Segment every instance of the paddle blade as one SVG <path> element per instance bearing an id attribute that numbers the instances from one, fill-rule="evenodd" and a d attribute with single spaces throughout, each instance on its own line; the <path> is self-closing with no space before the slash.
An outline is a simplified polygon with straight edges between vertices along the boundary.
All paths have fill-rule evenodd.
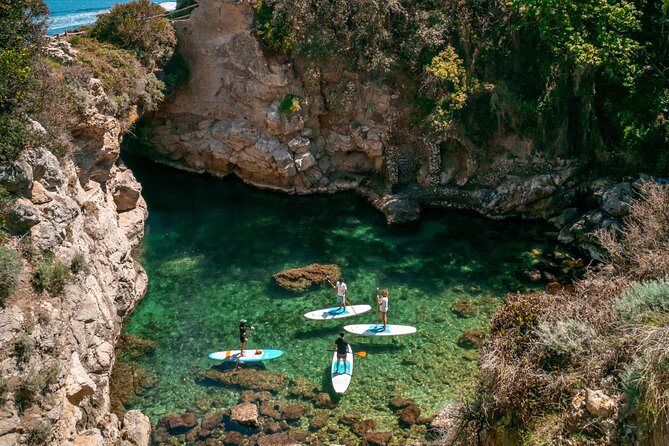
<path id="1" fill-rule="evenodd" d="M 355 355 L 362 357 L 366 357 L 367 356 L 367 352 L 361 351 L 357 352 L 355 352 Z"/>

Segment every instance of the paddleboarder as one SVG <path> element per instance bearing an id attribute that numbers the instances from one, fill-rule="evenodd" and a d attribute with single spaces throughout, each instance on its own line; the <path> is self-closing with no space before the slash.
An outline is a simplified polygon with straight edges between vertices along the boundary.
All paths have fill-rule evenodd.
<path id="1" fill-rule="evenodd" d="M 339 277 L 334 285 L 327 276 L 326 279 L 332 288 L 337 289 L 337 295 L 339 306 L 338 308 L 341 309 L 345 307 L 346 299 L 347 286 L 344 281 L 343 277 Z"/>
<path id="2" fill-rule="evenodd" d="M 382 316 L 383 324 L 383 331 L 386 331 L 387 321 L 388 301 L 389 295 L 387 289 L 384 289 L 379 296 L 377 291 L 377 304 L 380 312 Z"/>
<path id="3" fill-rule="evenodd" d="M 337 359 L 336 366 L 335 370 L 339 371 L 339 365 L 340 359 L 344 364 L 344 372 L 341 373 L 346 373 L 346 364 L 347 348 L 349 344 L 344 340 L 345 332 L 341 331 L 338 338 L 335 341 L 335 349 L 337 352 Z"/>
<path id="4" fill-rule="evenodd" d="M 247 320 L 245 319 L 241 319 L 240 322 L 239 326 L 240 342 L 240 357 L 244 357 L 244 348 L 248 340 L 247 325 Z M 250 331 L 255 329 L 253 326 L 249 326 Z"/>

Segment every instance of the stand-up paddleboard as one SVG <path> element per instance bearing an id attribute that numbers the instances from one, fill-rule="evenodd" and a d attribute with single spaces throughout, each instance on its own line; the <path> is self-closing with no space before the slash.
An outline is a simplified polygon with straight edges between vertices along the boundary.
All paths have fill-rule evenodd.
<path id="1" fill-rule="evenodd" d="M 347 306 L 340 308 L 337 307 L 317 310 L 304 314 L 304 317 L 314 320 L 329 320 L 354 316 L 371 311 L 371 305 L 355 305 L 353 306 Z"/>
<path id="2" fill-rule="evenodd" d="M 382 324 L 357 324 L 355 325 L 348 325 L 344 327 L 344 330 L 350 333 L 367 336 L 396 336 L 416 333 L 416 328 L 411 326 L 397 325 L 387 325 L 385 332 Z"/>
<path id="3" fill-rule="evenodd" d="M 244 349 L 244 356 L 240 357 L 240 350 L 223 351 L 219 352 L 211 353 L 207 356 L 211 359 L 218 360 L 225 362 L 238 362 L 242 363 L 247 362 L 258 362 L 275 359 L 281 356 L 284 352 L 280 350 L 270 349 Z"/>
<path id="4" fill-rule="evenodd" d="M 344 393 L 349 386 L 352 378 L 353 364 L 353 354 L 350 344 L 347 347 L 347 352 L 345 361 L 337 361 L 337 350 L 334 351 L 331 370 L 331 379 L 333 388 L 336 393 Z"/>

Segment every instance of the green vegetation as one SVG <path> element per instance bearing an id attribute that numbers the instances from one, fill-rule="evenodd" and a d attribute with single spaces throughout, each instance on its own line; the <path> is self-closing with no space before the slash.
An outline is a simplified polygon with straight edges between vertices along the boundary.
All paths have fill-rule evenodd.
<path id="1" fill-rule="evenodd" d="M 31 446 L 36 446 L 40 445 L 47 444 L 47 441 L 50 437 L 53 430 L 53 424 L 47 420 L 38 420 L 31 429 L 28 430 L 27 437 L 27 444 Z"/>
<path id="2" fill-rule="evenodd" d="M 14 251 L 10 249 L 0 247 L 0 304 L 4 303 L 5 300 L 14 293 L 21 270 L 21 261 Z"/>
<path id="3" fill-rule="evenodd" d="M 485 147 L 493 136 L 513 133 L 529 139 L 547 156 L 572 157 L 591 164 L 595 174 L 625 175 L 644 170 L 663 176 L 669 166 L 669 154 L 657 148 L 669 145 L 669 41 L 665 38 L 669 20 L 665 3 L 636 0 L 587 0 L 574 3 L 543 0 L 445 1 L 441 2 L 402 0 L 391 2 L 372 0 L 353 2 L 342 0 L 255 0 L 256 34 L 263 47 L 270 51 L 281 51 L 304 60 L 306 71 L 315 66 L 325 71 L 355 72 L 362 81 L 386 83 L 404 94 L 408 125 L 416 125 L 432 132 L 437 142 L 456 132 Z"/>
<path id="4" fill-rule="evenodd" d="M 65 285 L 71 274 L 70 270 L 58 259 L 51 255 L 45 255 L 42 259 L 37 262 L 36 269 L 33 276 L 33 285 L 37 291 L 42 291 L 46 290 L 55 295 L 60 294 L 63 290 Z"/>
<path id="5" fill-rule="evenodd" d="M 85 266 L 85 259 L 82 253 L 76 253 L 73 257 L 71 262 L 70 267 L 71 272 L 75 274 L 81 271 Z"/>
<path id="6" fill-rule="evenodd" d="M 190 76 L 190 69 L 187 62 L 179 52 L 175 51 L 170 59 L 165 66 L 162 73 L 160 75 L 160 79 L 164 82 L 166 95 L 170 95 L 178 88 L 186 84 Z"/>
<path id="7" fill-rule="evenodd" d="M 30 338 L 27 334 L 23 333 L 19 335 L 15 343 L 14 350 L 15 355 L 18 363 L 24 363 L 28 361 L 32 352 L 32 342 Z"/>
<path id="8" fill-rule="evenodd" d="M 150 70 L 165 63 L 171 58 L 176 42 L 176 37 L 173 29 L 168 19 L 164 17 L 165 11 L 162 7 L 147 0 L 138 0 L 130 3 L 116 5 L 110 12 L 99 17 L 97 21 L 90 31 L 90 36 L 102 42 L 107 42 L 131 52 Z"/>
<path id="9" fill-rule="evenodd" d="M 278 109 L 282 114 L 289 115 L 297 112 L 301 110 L 300 103 L 300 99 L 298 96 L 291 94 L 287 94 L 282 100 L 279 105 Z"/>
<path id="10" fill-rule="evenodd" d="M 651 322 L 658 317 L 666 321 L 669 314 L 669 279 L 667 277 L 660 279 L 651 281 L 635 283 L 620 297 L 616 303 L 616 309 L 620 312 L 622 317 L 632 322 Z"/>
<path id="11" fill-rule="evenodd" d="M 9 383 L 7 379 L 3 377 L 0 377 L 0 405 L 4 404 L 10 389 Z"/>

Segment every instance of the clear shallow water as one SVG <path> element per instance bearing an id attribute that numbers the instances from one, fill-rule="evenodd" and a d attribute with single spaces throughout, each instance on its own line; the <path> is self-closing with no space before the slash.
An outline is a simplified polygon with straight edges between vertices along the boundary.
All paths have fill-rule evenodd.
<path id="1" fill-rule="evenodd" d="M 98 15 L 109 11 L 113 6 L 117 4 L 130 2 L 132 0 L 45 0 L 46 3 L 50 10 L 48 32 L 49 36 L 82 26 L 91 24 L 95 22 Z M 172 2 L 168 2 L 156 0 L 152 0 L 153 3 L 157 3 L 169 10 L 174 10 L 176 7 L 176 1 Z"/>
<path id="2" fill-rule="evenodd" d="M 265 364 L 268 370 L 303 377 L 327 391 L 326 379 L 331 357 L 330 349 L 343 324 L 375 322 L 375 312 L 337 321 L 319 322 L 306 320 L 301 314 L 337 304 L 332 289 L 319 289 L 292 296 L 272 286 L 271 276 L 280 270 L 315 263 L 338 263 L 349 286 L 348 297 L 353 304 L 373 304 L 376 287 L 387 287 L 390 292 L 389 323 L 416 325 L 418 334 L 395 338 L 375 339 L 346 335 L 356 351 L 367 351 L 367 358 L 355 358 L 353 383 L 332 412 L 351 412 L 376 419 L 382 428 L 393 429 L 397 420 L 386 404 L 395 395 L 414 398 L 425 414 L 434 414 L 447 402 L 464 394 L 475 372 L 478 353 L 457 347 L 457 338 L 468 329 L 486 329 L 490 315 L 506 293 L 523 287 L 514 274 L 529 265 L 535 253 L 546 248 L 546 227 L 515 222 L 493 222 L 469 214 L 427 213 L 419 225 L 399 228 L 386 226 L 384 218 L 356 195 L 301 197 L 256 190 L 234 179 L 219 180 L 180 172 L 130 157 L 127 161 L 141 182 L 150 213 L 140 258 L 149 275 L 149 290 L 125 326 L 126 332 L 158 342 L 157 352 L 133 361 L 157 374 L 157 385 L 135 404 L 154 420 L 168 413 L 207 410 L 208 405 L 227 407 L 238 402 L 239 392 L 197 384 L 195 375 L 215 364 L 206 357 L 209 352 L 238 348 L 238 320 L 245 317 L 255 328 L 247 348 L 274 348 L 286 351 L 283 357 Z M 476 318 L 458 319 L 449 309 L 459 299 L 471 299 L 480 306 Z"/>

